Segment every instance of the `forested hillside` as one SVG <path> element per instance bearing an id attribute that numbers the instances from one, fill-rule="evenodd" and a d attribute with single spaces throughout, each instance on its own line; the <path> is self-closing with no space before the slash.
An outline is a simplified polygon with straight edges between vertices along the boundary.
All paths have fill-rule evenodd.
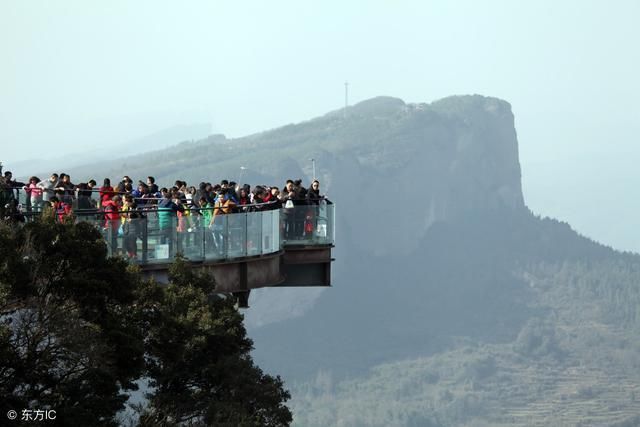
<path id="1" fill-rule="evenodd" d="M 509 425 L 630 426 L 640 424 L 640 289 L 640 256 L 621 253 L 578 235 L 567 224 L 530 213 L 521 189 L 516 132 L 509 103 L 480 96 L 462 96 L 427 104 L 407 104 L 395 98 L 377 98 L 312 120 L 237 139 L 219 136 L 129 158 L 113 160 L 71 171 L 72 176 L 99 178 L 127 174 L 136 179 L 152 174 L 167 185 L 180 178 L 196 185 L 200 180 L 238 179 L 241 165 L 246 167 L 243 182 L 282 184 L 285 178 L 303 177 L 306 185 L 311 177 L 311 158 L 315 159 L 322 188 L 337 204 L 337 243 L 331 289 L 266 289 L 252 294 L 246 320 L 256 344 L 255 358 L 267 371 L 283 375 L 292 391 L 294 419 L 299 425 L 459 426 Z"/>
<path id="2" fill-rule="evenodd" d="M 421 253 L 406 263 L 423 267 L 421 272 L 405 273 L 400 271 L 385 273 L 383 265 L 397 263 L 397 259 L 374 260 L 368 268 L 381 275 L 377 289 L 360 289 L 364 301 L 353 300 L 350 310 L 336 310 L 338 303 L 326 303 L 327 293 L 310 314 L 287 329 L 280 323 L 266 328 L 270 333 L 256 343 L 260 351 L 273 344 L 272 354 L 294 335 L 316 373 L 301 361 L 292 376 L 310 379 L 294 383 L 292 404 L 299 425 L 440 426 L 444 425 L 503 426 L 596 425 L 634 426 L 639 424 L 640 338 L 640 260 L 634 256 L 620 255 L 575 236 L 568 241 L 561 231 L 569 229 L 558 222 L 530 218 L 531 234 L 489 228 L 477 233 L 478 227 L 442 230 L 440 236 L 429 236 Z M 289 358 L 270 369 L 286 372 L 292 362 Z M 315 331 L 309 339 L 295 333 L 298 328 L 309 328 Z M 494 238 L 501 231 L 514 236 L 506 239 Z M 519 247 L 519 239 L 531 243 Z M 326 343 L 341 342 L 326 349 Z"/>

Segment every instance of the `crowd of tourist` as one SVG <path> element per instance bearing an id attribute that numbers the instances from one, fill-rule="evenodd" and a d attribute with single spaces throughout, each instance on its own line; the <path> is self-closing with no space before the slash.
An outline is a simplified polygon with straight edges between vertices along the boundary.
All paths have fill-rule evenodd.
<path id="1" fill-rule="evenodd" d="M 317 208 L 325 198 L 320 192 L 320 183 L 315 179 L 308 188 L 302 185 L 302 180 L 287 180 L 282 188 L 276 186 L 240 184 L 224 179 L 218 184 L 202 181 L 197 187 L 189 186 L 185 181 L 177 180 L 172 187 L 159 187 L 153 176 L 148 176 L 146 181 L 140 180 L 135 183 L 128 175 L 113 186 L 109 178 L 105 178 L 100 187 L 94 179 L 75 185 L 67 173 L 54 173 L 44 181 L 33 175 L 26 183 L 13 180 L 12 172 L 7 171 L 0 178 L 0 207 L 3 218 L 18 221 L 24 221 L 41 214 L 54 216 L 59 221 L 82 216 L 99 218 L 112 246 L 116 247 L 118 237 L 123 237 L 124 250 L 131 258 L 136 256 L 137 240 L 140 234 L 138 219 L 146 217 L 152 210 L 156 215 L 160 233 L 167 236 L 174 232 L 183 233 L 197 227 L 210 229 L 216 245 L 220 244 L 222 216 L 226 214 L 282 209 L 284 237 L 288 238 L 310 234 L 314 228 Z M 20 191 L 24 192 L 24 203 L 19 203 Z M 305 209 L 290 209 L 305 205 Z"/>

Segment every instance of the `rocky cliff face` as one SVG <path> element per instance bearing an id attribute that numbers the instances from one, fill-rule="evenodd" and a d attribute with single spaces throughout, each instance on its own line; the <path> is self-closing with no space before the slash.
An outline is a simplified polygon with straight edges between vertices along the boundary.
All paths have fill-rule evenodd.
<path id="1" fill-rule="evenodd" d="M 391 252 L 411 253 L 430 226 L 439 221 L 456 220 L 480 211 L 522 210 L 524 206 L 520 178 L 517 141 L 510 104 L 500 100 L 478 96 L 448 97 L 432 104 L 407 104 L 395 98 L 376 98 L 356 105 L 348 110 L 345 118 L 331 114 L 320 120 L 299 126 L 318 126 L 331 120 L 339 121 L 332 137 L 339 140 L 334 149 L 322 152 L 318 159 L 329 194 L 337 202 L 347 226 L 339 230 L 341 237 L 378 256 Z"/>
<path id="2" fill-rule="evenodd" d="M 407 104 L 396 98 L 382 97 L 369 100 L 348 108 L 347 112 L 337 111 L 308 122 L 275 130 L 238 141 L 242 144 L 253 143 L 276 147 L 283 154 L 274 165 L 266 163 L 260 173 L 279 180 L 296 175 L 291 171 L 298 170 L 311 178 L 310 157 L 315 158 L 323 189 L 337 205 L 337 245 L 335 252 L 334 276 L 341 286 L 351 287 L 355 285 L 348 277 L 372 284 L 367 274 L 371 260 L 397 260 L 406 259 L 417 252 L 432 227 L 443 222 L 457 223 L 479 215 L 518 214 L 525 210 L 521 186 L 517 139 L 510 104 L 497 99 L 478 96 L 449 97 L 432 104 Z M 289 289 L 255 292 L 247 316 L 248 325 L 264 325 L 284 318 L 303 315 L 318 297 L 322 290 Z M 396 265 L 397 272 L 413 270 L 416 266 Z"/>

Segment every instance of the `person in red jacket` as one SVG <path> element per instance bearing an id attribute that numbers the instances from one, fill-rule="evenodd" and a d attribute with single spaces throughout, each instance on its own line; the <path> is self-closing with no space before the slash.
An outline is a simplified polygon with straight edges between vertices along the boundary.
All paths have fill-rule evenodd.
<path id="1" fill-rule="evenodd" d="M 61 201 L 57 197 L 53 196 L 49 201 L 52 211 L 55 216 L 57 221 L 62 222 L 67 218 L 71 216 L 72 210 L 70 205 Z"/>
<path id="2" fill-rule="evenodd" d="M 113 188 L 110 183 L 110 179 L 109 178 L 105 178 L 103 182 L 103 186 L 99 188 L 99 207 L 101 207 L 105 201 L 110 200 L 113 196 L 115 194 Z"/>
<path id="3" fill-rule="evenodd" d="M 111 255 L 115 255 L 118 247 L 118 231 L 121 223 L 120 218 L 120 205 L 121 197 L 116 195 L 112 199 L 109 194 L 108 199 L 106 195 L 104 196 L 102 204 L 102 209 L 104 212 L 104 229 L 107 236 L 107 240 L 110 244 Z"/>

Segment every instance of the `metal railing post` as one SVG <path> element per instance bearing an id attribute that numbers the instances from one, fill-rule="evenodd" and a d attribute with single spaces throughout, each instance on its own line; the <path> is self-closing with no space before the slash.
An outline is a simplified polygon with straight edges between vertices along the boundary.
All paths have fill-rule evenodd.
<path id="1" fill-rule="evenodd" d="M 223 258 L 226 259 L 228 258 L 229 238 L 229 223 L 228 218 L 225 213 L 223 216 L 225 222 L 224 226 L 223 241 Z"/>
<path id="2" fill-rule="evenodd" d="M 142 250 L 143 254 L 142 259 L 142 264 L 146 264 L 148 261 L 148 218 L 146 215 L 143 219 L 142 240 Z"/>
<path id="3" fill-rule="evenodd" d="M 262 212 L 260 212 L 259 223 L 260 227 L 259 236 L 259 243 L 257 247 L 258 253 L 262 255 L 263 249 L 263 238 L 264 240 L 263 231 L 263 222 L 265 211 Z M 270 211 L 266 211 L 267 212 L 272 212 Z"/>
<path id="4" fill-rule="evenodd" d="M 249 235 L 248 222 L 248 214 L 246 211 L 244 214 L 244 220 L 245 218 L 244 225 L 243 242 L 241 243 L 242 247 L 242 255 L 245 256 L 248 254 L 248 239 Z"/>

